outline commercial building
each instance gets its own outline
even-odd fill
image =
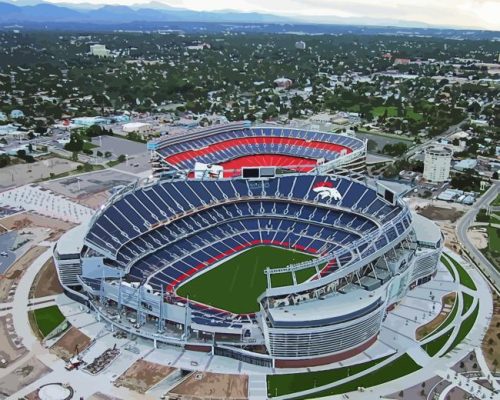
[[[291,79],[286,78],[282,77],[275,80],[274,83],[277,88],[285,89],[289,89],[292,85],[293,83]]]
[[[106,46],[101,44],[95,44],[90,46],[90,54],[99,57],[110,57],[110,50],[105,48],[107,47]]]
[[[424,150],[425,155],[424,160],[424,171],[423,176],[425,180],[434,183],[441,183],[447,181],[449,178],[450,168],[453,151],[448,147],[436,145],[431,145]]]
[[[295,48],[301,50],[305,50],[306,48],[306,43],[303,41],[297,41],[295,44]]]
[[[133,132],[143,136],[147,136],[153,134],[155,131],[154,127],[150,124],[149,123],[135,122],[131,122],[123,125],[122,128],[123,132],[127,133],[131,133]]]

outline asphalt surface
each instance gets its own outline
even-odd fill
[[[461,217],[457,224],[456,229],[457,236],[462,247],[464,247],[472,258],[479,266],[482,271],[492,282],[498,291],[500,288],[500,273],[490,261],[483,255],[481,251],[476,248],[468,237],[467,232],[470,226],[475,220],[477,214],[481,208],[486,208],[498,195],[500,188],[500,182],[495,182],[476,202],[470,209],[468,212]]]

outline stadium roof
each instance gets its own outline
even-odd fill
[[[428,242],[437,243],[441,238],[441,232],[439,228],[435,223],[428,219],[418,214],[414,214],[413,217],[414,224],[414,228],[418,242]]]
[[[88,229],[89,221],[81,224],[63,234],[57,243],[57,252],[60,254],[75,254],[80,253],[83,247],[83,241],[86,233]]]

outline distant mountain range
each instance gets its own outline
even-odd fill
[[[173,7],[161,0],[152,0],[148,3],[138,3],[130,6],[118,5],[99,5],[88,3],[52,3],[42,0],[0,0],[0,28],[11,25],[21,25],[26,28],[39,29],[58,29],[87,28],[91,30],[124,28],[129,29],[136,27],[140,29],[154,28],[158,29],[160,24],[171,24],[184,25],[188,23],[225,24],[248,24],[273,25],[273,31],[284,31],[291,30],[290,25],[308,25],[311,32],[318,33],[311,25],[320,24],[324,26],[355,26],[362,31],[362,27],[395,27],[418,34],[436,34],[425,30],[446,31],[448,36],[451,29],[457,29],[465,31],[471,29],[455,27],[433,27],[418,21],[359,17],[355,18],[346,18],[323,15],[313,16],[287,16],[253,12],[242,12],[231,10],[208,12]]]
[[[86,7],[85,3],[77,8],[71,5],[56,5],[44,2],[36,4],[29,4],[21,5],[4,2],[0,2],[0,23],[25,23],[34,22],[38,23],[47,22],[53,23],[64,22],[119,23],[124,23],[138,21],[174,21],[178,22],[185,21],[251,23],[278,23],[293,22],[293,20],[273,15],[254,13],[247,13],[231,11],[217,12],[200,12],[179,8],[175,8],[159,3],[150,3],[140,8],[117,5],[107,5],[97,8]]]

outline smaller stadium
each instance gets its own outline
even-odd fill
[[[160,171],[168,170],[193,171],[199,175],[204,171],[225,177],[240,177],[243,167],[274,167],[279,170],[301,172],[327,172],[342,166],[353,171],[363,170],[366,155],[365,142],[350,136],[285,127],[273,126],[254,127],[246,121],[221,125],[185,133],[181,136],[167,137],[148,143],[148,147],[154,159],[153,170]]]
[[[391,188],[345,169],[364,165],[365,143],[349,136],[280,128],[257,128],[244,123],[213,127],[148,144],[158,169],[155,177],[123,187],[86,223],[68,232],[58,243],[54,254],[60,279],[68,295],[85,303],[105,320],[117,327],[153,341],[230,358],[247,363],[275,368],[311,367],[343,360],[363,352],[375,343],[388,311],[404,298],[411,289],[430,280],[436,271],[443,244],[441,232],[431,221],[410,212],[405,202]]]

